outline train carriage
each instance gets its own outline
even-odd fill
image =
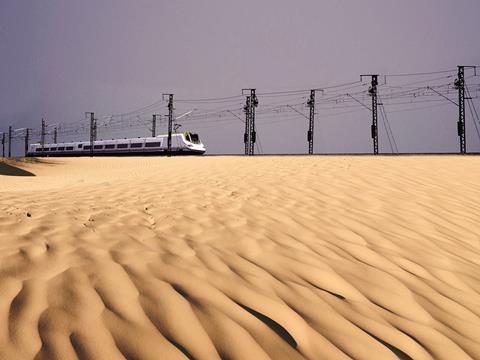
[[[155,137],[131,138],[104,140],[97,140],[93,142],[93,155],[98,156],[161,155],[168,154],[168,135],[160,135]],[[27,154],[28,157],[39,157],[50,156],[54,157],[69,156],[90,156],[92,152],[90,141],[83,141],[79,142],[49,143],[42,144],[38,143],[30,144]],[[171,155],[200,155],[204,154],[206,150],[205,146],[200,140],[198,134],[187,132],[179,134],[172,134],[171,143]]]

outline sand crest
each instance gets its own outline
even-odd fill
[[[467,156],[351,157],[332,156],[328,157],[274,157],[106,158],[49,159],[41,162],[26,162],[0,167],[18,175],[28,172],[36,176],[0,176],[0,359],[306,359],[480,359],[480,158]]]

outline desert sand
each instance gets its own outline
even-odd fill
[[[464,156],[345,157],[341,156],[283,157],[62,158],[28,162],[13,162],[0,166],[0,187],[0,359],[304,359],[480,359],[480,157]]]

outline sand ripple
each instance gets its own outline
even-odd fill
[[[480,158],[472,157],[322,157],[75,159],[52,160],[47,164],[21,164],[36,177],[0,177],[0,359],[305,359],[480,359]]]

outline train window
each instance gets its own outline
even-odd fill
[[[42,150],[42,148],[38,148],[34,151],[39,152],[43,151]]]
[[[191,142],[195,144],[200,144],[200,142],[198,134],[192,133],[190,133]]]
[[[114,149],[115,147],[115,145],[113,144],[107,144],[106,146],[105,144],[105,149]]]
[[[55,151],[58,149],[56,147],[52,147],[51,149],[50,147],[50,151]]]
[[[78,148],[82,148],[83,146],[83,144],[78,144]]]
[[[47,148],[43,148],[43,151],[49,151],[51,149]]]
[[[134,148],[139,148],[143,147],[143,143],[131,143],[131,146],[129,147]]]
[[[58,151],[62,151],[65,150],[65,147],[58,147]]]
[[[85,150],[90,150],[91,148],[91,146],[90,145],[86,145],[82,148]]]
[[[147,142],[145,145],[145,147],[160,147],[160,142]]]
[[[67,145],[66,150],[71,151],[74,149],[73,146],[68,146]]]
[[[94,145],[94,149],[98,149],[96,150],[100,149],[103,149],[103,145]]]
[[[128,148],[128,144],[118,144],[117,147],[119,149],[121,149]]]

